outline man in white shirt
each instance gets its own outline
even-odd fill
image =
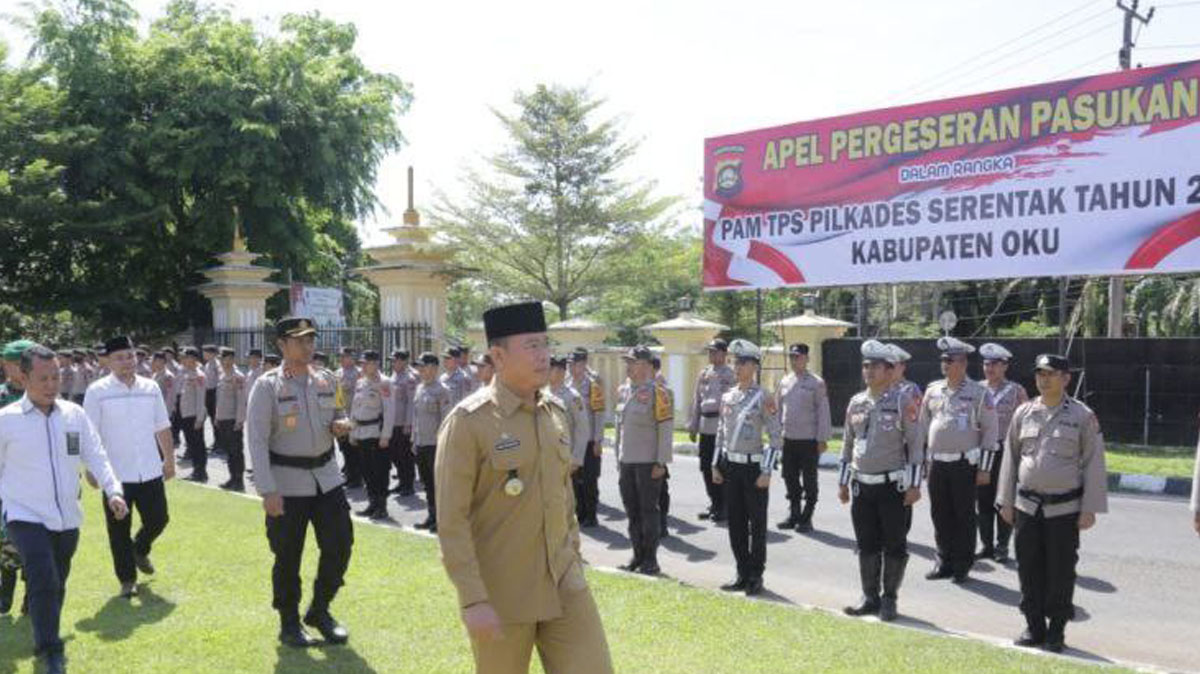
[[[105,347],[112,373],[88,387],[84,400],[84,410],[103,443],[111,465],[129,507],[137,510],[142,526],[131,539],[132,518],[117,519],[106,513],[107,530],[115,573],[121,585],[121,596],[127,598],[137,594],[137,573],[152,575],[155,570],[149,556],[153,542],[162,534],[169,519],[164,481],[175,475],[175,453],[170,431],[170,420],[161,391],[154,380],[135,374],[138,366],[133,343],[128,336],[120,336],[107,340]]]
[[[54,352],[38,344],[22,353],[21,366],[27,388],[24,397],[0,411],[0,494],[7,531],[23,559],[35,649],[49,674],[66,672],[59,626],[71,560],[77,546],[82,515],[78,500],[78,463],[83,459],[106,493],[107,508],[115,519],[122,519],[128,514],[120,483],[113,472],[100,439],[82,408],[68,401],[57,400],[61,382]]]

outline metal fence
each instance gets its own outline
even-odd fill
[[[1200,409],[1200,339],[1116,339],[1075,339],[1069,354],[1074,374],[1069,391],[1095,410],[1107,440],[1140,444],[1193,446],[1197,438],[1197,413]],[[830,396],[834,423],[841,425],[849,398],[861,388],[861,339],[827,340],[823,345],[823,372]],[[1010,379],[1023,384],[1031,397],[1037,395],[1031,364],[1038,353],[1056,352],[1057,339],[1005,339],[998,340],[1015,355],[1008,373]],[[935,341],[930,339],[892,340],[914,356],[907,370],[908,378],[924,386],[929,382],[942,378]],[[973,356],[967,376],[983,379],[980,360]],[[977,347],[986,340],[967,340]]]
[[[369,349],[378,350],[385,360],[395,348],[408,350],[414,357],[422,351],[433,350],[434,345],[430,325],[412,323],[363,327],[324,327],[319,329],[316,339],[316,348],[333,358],[343,347],[350,347],[358,351]],[[191,332],[194,345],[212,344],[232,347],[241,358],[252,348],[259,348],[267,352],[274,350],[275,336],[273,325],[255,329],[228,329],[196,328]]]

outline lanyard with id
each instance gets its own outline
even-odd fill
[[[66,431],[66,442],[67,454],[70,456],[78,456],[80,453],[80,435],[78,431]]]

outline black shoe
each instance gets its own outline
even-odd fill
[[[995,556],[996,552],[993,547],[984,547],[978,551],[975,555],[975,559],[991,559]]]
[[[809,533],[813,531],[813,527],[811,521],[802,519],[797,522],[795,527],[795,531],[799,533]]]
[[[598,526],[598,520],[594,517],[588,517],[580,522],[580,526],[586,528],[593,528]]]
[[[698,513],[697,518],[701,520],[708,520],[712,519],[713,514],[711,509]]]
[[[640,574],[648,576],[655,576],[660,575],[661,571],[660,567],[656,561],[646,561],[641,564],[637,571]]]
[[[304,624],[316,628],[328,644],[343,644],[347,642],[349,636],[347,630],[326,611],[317,611],[309,610],[303,620]]]
[[[878,614],[881,606],[881,602],[879,597],[868,597],[864,596],[858,605],[844,607],[843,612],[849,616],[861,616]]]
[[[434,525],[434,521],[432,518],[428,518],[424,521],[416,524],[415,523],[414,528],[423,530],[427,529],[431,529]]]
[[[880,601],[878,616],[881,621],[888,622],[895,620],[898,616],[897,604],[896,599],[888,597],[882,597]]]
[[[1014,645],[1022,647],[1033,647],[1042,645],[1045,641],[1045,635],[1035,633],[1027,628],[1013,641]]]
[[[937,566],[925,575],[925,579],[930,580],[940,580],[954,577],[954,572],[947,566]]]
[[[997,547],[992,558],[996,562],[1003,565],[1009,561],[1009,554],[1007,548],[1003,547]]]
[[[965,571],[962,572],[954,573],[951,582],[957,585],[962,585],[968,582],[970,579],[969,573]]]
[[[130,599],[138,594],[138,589],[135,582],[121,582],[121,589],[119,595],[121,598]]]
[[[231,479],[220,485],[220,488],[224,490],[238,492],[245,492],[244,481]]]
[[[1064,632],[1066,620],[1059,618],[1050,619],[1043,646],[1044,650],[1055,653],[1061,653],[1065,648],[1065,643]]]
[[[148,556],[145,556],[134,553],[134,563],[139,572],[145,575],[154,575],[156,569]]]
[[[748,580],[746,584],[745,591],[746,596],[756,596],[762,593],[764,586],[763,581],[761,577],[755,577]]]
[[[631,558],[629,562],[618,566],[618,569],[629,572],[636,572],[641,566],[643,562],[642,558],[636,555]]]
[[[715,523],[723,523],[727,522],[728,518],[727,514],[723,512],[717,512],[712,515],[711,521]]]
[[[739,575],[737,578],[730,582],[720,586],[720,590],[729,592],[742,591],[746,589],[748,583],[747,579]]]
[[[280,642],[287,646],[295,648],[305,648],[315,646],[318,642],[305,631],[298,622],[286,624],[282,626],[278,637]]]
[[[428,531],[435,534],[438,532],[438,526],[436,521],[435,521],[429,524]]]
[[[205,472],[201,472],[193,471],[185,480],[200,483],[207,483],[208,477]]]
[[[43,657],[44,667],[45,674],[65,674],[66,670],[66,661],[65,656],[61,653],[48,654]]]
[[[374,517],[377,510],[376,505],[370,504],[365,508],[356,512],[356,516],[363,517]]]
[[[381,506],[376,507],[372,513],[368,514],[368,517],[373,520],[383,520],[389,517],[388,511],[386,507],[381,505]],[[432,526],[430,531],[437,531]]]
[[[787,518],[777,523],[777,528],[783,530],[794,530],[798,523],[798,518],[794,513]]]

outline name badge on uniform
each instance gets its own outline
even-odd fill
[[[502,434],[502,435],[494,446],[495,451],[506,451],[518,448],[521,444],[521,441],[507,434]]]
[[[76,431],[66,431],[66,442],[67,454],[71,456],[78,456],[80,453],[80,434]]]

